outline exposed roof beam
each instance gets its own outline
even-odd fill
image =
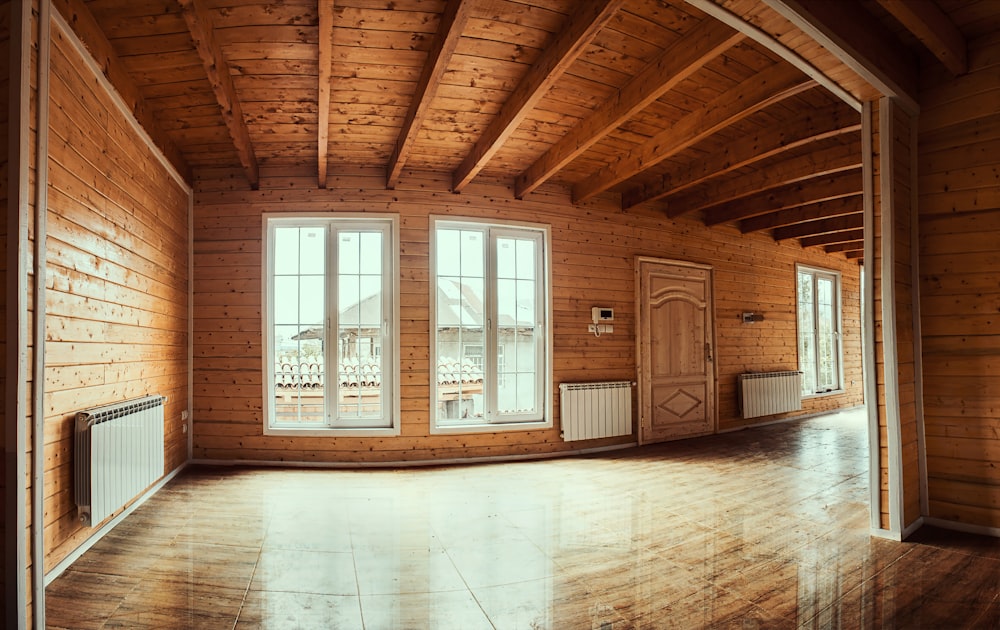
[[[831,244],[824,247],[824,250],[828,253],[863,251],[864,241],[862,240],[855,241],[849,241],[841,243]]]
[[[537,103],[569,68],[624,3],[624,0],[587,0],[574,6],[574,12],[567,18],[568,22],[557,34],[554,40],[542,53],[505,102],[499,112],[472,149],[453,174],[453,192],[460,192],[477,175],[515,130]]]
[[[578,123],[515,180],[516,197],[522,198],[629,119],[696,72],[707,63],[744,39],[744,35],[713,19],[706,19],[666,49],[619,90],[614,93],[589,116]]]
[[[686,2],[718,20],[743,33],[801,71],[807,76],[815,80],[837,97],[860,113],[862,108],[862,103],[853,95],[796,52],[777,39],[775,35],[753,25],[742,16],[737,14],[722,6],[715,0],[686,0]]]
[[[393,189],[399,182],[401,172],[412,150],[419,131],[428,112],[448,65],[470,16],[473,2],[469,0],[449,0],[439,23],[438,31],[422,70],[415,93],[406,114],[387,166],[387,188]]]
[[[780,210],[837,198],[856,195],[862,191],[862,181],[860,168],[831,176],[802,182],[774,191],[770,191],[704,210],[704,222],[708,225],[714,225],[774,212]]]
[[[146,103],[134,81],[116,54],[112,45],[83,0],[52,0],[53,4],[85,45],[104,73],[143,128],[169,161],[189,184],[192,179],[191,170],[179,149],[159,124],[152,111]]]
[[[877,0],[877,2],[891,14],[908,30],[939,60],[956,76],[967,72],[967,49],[964,37],[947,15],[937,5],[933,0]]]
[[[785,64],[779,63],[750,77],[730,90],[721,94],[700,108],[686,115],[674,124],[573,187],[573,203],[580,203],[632,177],[723,129],[736,123],[765,108],[816,86],[815,81],[805,79],[799,71]]]
[[[879,22],[856,0],[763,0],[766,4],[830,52],[884,95],[898,98],[908,111],[918,111],[916,65],[909,57],[906,49],[890,30]]]
[[[326,188],[328,174],[329,128],[333,51],[333,24],[334,0],[318,0],[318,60],[319,64],[318,73],[318,124],[317,128],[318,182],[319,188]]]
[[[812,236],[800,239],[800,244],[803,248],[808,247],[861,240],[863,239],[864,233],[864,229],[856,229],[846,231]]]
[[[852,250],[844,252],[845,257],[849,259],[862,259],[864,255],[863,250]]]
[[[864,222],[863,212],[851,214],[800,223],[795,225],[787,226],[773,230],[772,235],[775,241],[806,237],[851,229],[863,228]]]
[[[192,39],[206,72],[207,77],[220,106],[222,115],[239,159],[252,188],[257,190],[259,183],[259,174],[257,161],[241,109],[240,102],[235,93],[228,64],[222,54],[221,47],[215,39],[211,17],[199,0],[178,0]]]
[[[657,182],[626,191],[623,195],[623,207],[628,208],[644,202],[663,198],[741,168],[778,155],[783,152],[817,141],[860,131],[860,116],[840,104],[817,110],[808,110],[782,124],[766,128],[754,135],[740,139],[728,145],[724,149],[696,162],[683,171],[667,175]],[[669,205],[666,213],[672,218],[685,213],[685,209],[678,205]]]
[[[802,222],[856,213],[863,210],[863,200],[860,194],[805,205],[777,211],[745,219],[740,222],[740,229],[743,234],[782,227]]]
[[[757,171],[731,179],[714,186],[704,186],[695,192],[665,197],[669,207],[674,206],[684,208],[687,213],[801,181],[848,170],[859,169],[862,165],[860,142],[830,146],[802,155],[796,155],[777,162],[765,165]]]

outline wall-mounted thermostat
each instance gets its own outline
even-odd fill
[[[614,312],[612,308],[598,307],[592,307],[592,319],[594,323],[606,322],[610,322],[614,320]]]

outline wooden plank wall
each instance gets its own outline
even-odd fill
[[[930,516],[980,527],[1000,528],[1000,431],[1000,239],[1000,82],[1000,36],[995,33],[969,42],[969,73],[953,79],[941,68],[928,69],[922,77],[919,131],[920,277],[926,437]]]
[[[179,185],[128,122],[65,35],[53,25],[49,134],[49,167],[45,382],[45,542],[47,571],[92,532],[78,525],[72,493],[72,440],[75,411],[155,393],[167,395],[165,430],[165,472],[171,471],[187,460],[187,436],[182,433],[181,412],[188,407],[188,210],[190,193]]]
[[[3,278],[3,288],[0,292],[0,355],[6,363],[7,350],[6,337],[7,305],[7,196],[8,174],[9,74],[10,45],[10,14],[11,8],[9,0],[1,0],[0,5],[0,59],[5,60],[0,66],[0,125],[0,207],[4,207],[4,218],[0,222],[0,278]],[[0,506],[6,505],[6,451],[5,447],[6,431],[6,368],[0,374]],[[6,541],[6,519],[0,519],[0,541]],[[0,602],[0,619],[6,619],[6,597],[1,597]],[[6,567],[7,560],[4,545],[0,543],[0,566]],[[0,592],[6,592],[5,581],[7,571],[3,569],[0,573]]]
[[[433,214],[531,221],[551,224],[554,327],[554,383],[635,378],[634,256],[643,255],[711,264],[715,268],[717,352],[720,428],[731,429],[750,424],[737,417],[736,376],[740,372],[797,369],[795,318],[795,263],[836,269],[843,274],[845,314],[845,379],[850,388],[846,394],[807,400],[804,413],[857,405],[862,403],[858,264],[757,234],[743,236],[733,227],[708,229],[695,219],[668,220],[657,210],[637,208],[624,213],[606,197],[581,206],[572,206],[567,191],[550,186],[520,202],[506,184],[476,183],[460,195],[451,194],[447,177],[407,175],[405,186],[387,192],[381,170],[332,176],[325,191],[313,188],[314,175],[306,172],[270,173],[263,169],[261,191],[229,190],[236,177],[197,182],[195,199],[194,454],[195,459],[317,461],[394,461],[544,453],[624,442],[634,437],[566,444],[559,438],[558,419],[553,430],[442,436],[429,435],[429,302],[428,215]],[[394,438],[303,438],[262,436],[261,255],[261,212],[360,211],[399,213],[401,220],[401,305],[402,435]],[[596,338],[586,330],[593,305],[612,306],[616,311],[615,333]],[[738,315],[746,310],[765,314],[765,322],[742,325]]]

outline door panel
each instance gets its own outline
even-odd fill
[[[640,406],[640,443],[648,443],[712,433],[715,428],[715,382],[712,352],[713,331],[711,293],[711,270],[705,267],[641,258],[638,263],[638,287]]]

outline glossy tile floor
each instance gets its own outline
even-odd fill
[[[47,592],[47,621],[50,628],[441,628],[582,629],[735,627],[744,628],[919,628],[1000,627],[1000,540],[926,529],[912,541],[897,543],[868,536],[865,416],[857,411],[736,433],[596,456],[503,464],[359,471],[198,468],[189,470],[143,505],[50,585]]]

